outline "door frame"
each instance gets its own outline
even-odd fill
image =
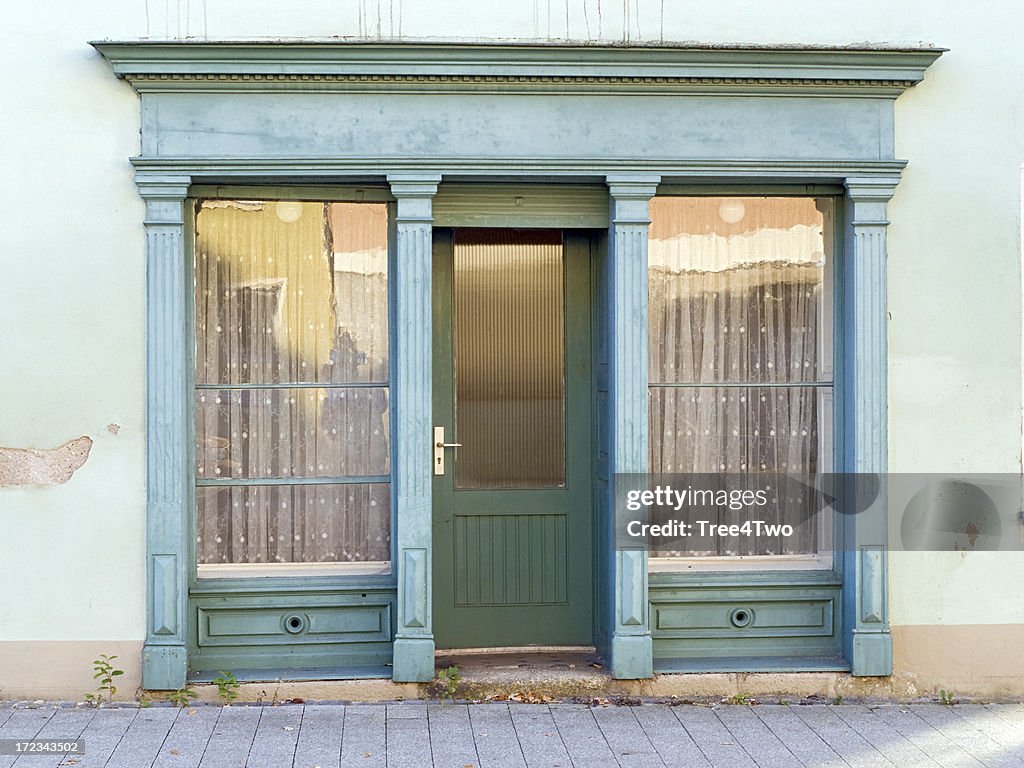
[[[435,643],[438,648],[550,646],[593,645],[595,634],[595,594],[597,571],[595,537],[598,520],[593,488],[595,432],[593,347],[594,339],[592,278],[597,235],[576,230],[550,227],[562,233],[564,302],[565,438],[566,487],[562,489],[455,489],[452,450],[446,450],[446,474],[432,477],[432,603]],[[565,599],[552,602],[525,602],[508,605],[455,605],[455,580],[448,570],[454,566],[456,494],[514,493],[539,494],[533,501],[544,503],[544,494],[564,492],[567,496],[564,569]],[[455,443],[458,438],[455,432],[453,266],[456,228],[434,227],[432,241],[433,258],[432,293],[434,347],[432,393],[434,425],[446,427],[446,439]],[[521,635],[500,634],[499,626],[515,626],[518,619],[524,627],[542,629]],[[460,643],[446,637],[445,622],[455,621],[458,615]],[[501,227],[505,229],[540,229],[535,227]],[[524,621],[523,612],[537,614]]]

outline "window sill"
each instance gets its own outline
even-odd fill
[[[239,578],[309,577],[342,576],[390,575],[391,571],[391,561],[375,561],[369,562],[335,563],[269,563],[247,564],[208,564],[198,565],[197,576],[200,581],[208,579]]]
[[[697,573],[720,572],[781,571],[830,571],[833,566],[833,557],[831,553],[822,555],[750,556],[692,557],[665,558],[651,557],[649,561],[649,573]]]

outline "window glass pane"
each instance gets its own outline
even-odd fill
[[[388,390],[382,387],[340,388],[200,389],[196,394],[196,471],[198,479],[247,478],[327,477],[385,475],[389,473]]]
[[[565,484],[564,411],[564,294],[561,232],[557,231],[457,230],[455,242],[454,271],[456,434],[462,446],[455,459],[455,484],[462,488],[557,487]]]
[[[651,383],[684,382],[797,382],[818,380],[823,371],[822,346],[828,332],[823,323],[826,255],[825,214],[832,201],[809,198],[696,198],[668,197],[652,200],[649,251],[649,366]]]
[[[815,475],[831,471],[832,338],[831,291],[833,206],[830,199],[798,198],[663,197],[652,200],[649,251],[649,459],[652,473],[718,476],[780,473],[812,483]],[[795,536],[699,540],[699,536],[671,545],[685,549],[652,551],[652,556],[815,554],[821,549],[828,515],[819,515],[813,495],[778,493],[758,514],[767,523],[793,524]],[[751,511],[734,512],[708,510],[708,522],[744,523]]]
[[[373,562],[390,560],[390,512],[388,484],[368,482],[390,474],[388,360],[387,209],[385,204],[219,200],[205,200],[199,205],[196,218],[195,265],[196,390],[195,399],[198,564],[202,565]],[[238,485],[238,481],[258,480],[265,484]]]
[[[812,476],[821,471],[819,451],[822,394],[817,387],[795,387],[651,387],[649,415],[650,445],[650,471],[654,473],[708,474],[742,474],[762,472]]]
[[[196,548],[198,564],[243,563],[334,563],[390,560],[390,519],[389,484],[332,484],[312,485],[202,487],[196,489],[197,509]]]
[[[204,200],[196,219],[196,383],[209,384],[318,382],[323,383],[388,382],[387,308],[387,220],[385,204],[318,203],[287,201],[253,202]]]

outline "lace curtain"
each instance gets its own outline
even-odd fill
[[[829,423],[831,419],[830,308],[826,278],[831,265],[831,202],[825,198],[670,198],[652,200],[652,223],[649,247],[649,288],[650,472],[688,474],[694,483],[723,482],[721,475],[737,478],[755,473],[781,473],[811,479],[827,469]],[[685,548],[652,551],[653,556],[810,554],[818,550],[821,532],[812,496],[792,493],[795,483],[769,489],[769,505],[755,510],[705,509],[699,517],[715,523],[741,523],[751,518],[794,525],[795,536],[690,538]]]
[[[196,330],[196,535],[198,564],[383,562],[390,559],[388,335],[387,331],[386,206],[377,204],[291,202],[204,201],[197,212],[195,262]]]

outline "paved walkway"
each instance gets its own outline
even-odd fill
[[[350,767],[555,768],[702,766],[744,767],[875,766],[1024,766],[1024,705],[769,705],[671,706],[663,704],[593,707],[575,704],[505,704],[398,703],[392,704],[245,706],[198,706],[181,710],[169,707],[92,709],[49,706],[0,710],[0,739],[47,738],[84,738],[85,755],[0,757],[0,768],[38,766],[208,768],[243,766],[274,768]]]

